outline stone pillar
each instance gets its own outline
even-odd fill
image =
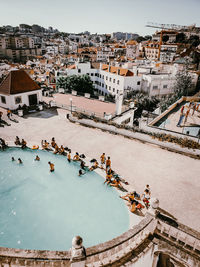
[[[148,213],[149,213],[154,216],[158,215],[157,214],[157,210],[159,206],[159,200],[156,198],[151,198],[150,201],[150,208],[148,209]]]
[[[116,115],[120,115],[122,113],[122,109],[123,97],[123,93],[120,93],[120,94],[116,96]]]
[[[83,241],[83,239],[79,236],[77,236],[72,239],[71,257],[70,262],[71,260],[71,267],[84,267],[86,266],[85,261],[86,263],[86,252],[84,246],[82,245]]]

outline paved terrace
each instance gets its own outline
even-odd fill
[[[75,106],[83,110],[90,111],[93,113],[100,114],[100,116],[103,116],[105,111],[108,114],[114,114],[115,112],[115,104],[113,103],[101,101],[94,99],[89,99],[85,97],[72,95],[70,94],[61,94],[57,93],[59,94],[54,94],[53,97],[43,97],[43,100],[46,102],[52,101],[53,100],[57,102],[58,104],[70,106],[71,105],[70,98],[72,99],[72,106]]]
[[[199,216],[200,212],[199,199],[200,194],[199,175],[199,160],[165,150],[155,145],[140,142],[135,140],[131,140],[118,135],[114,135],[95,129],[85,127],[69,122],[66,118],[66,110],[53,110],[44,111],[32,114],[24,118],[15,117],[20,123],[10,122],[12,126],[6,126],[0,129],[0,136],[4,138],[8,141],[14,140],[15,136],[23,137],[29,143],[39,144],[43,138],[49,140],[54,136],[58,144],[70,147],[74,152],[77,151],[85,154],[89,157],[98,159],[102,152],[104,152],[111,157],[112,164],[112,168],[126,179],[130,184],[132,189],[142,193],[146,184],[150,184],[153,196],[157,197],[160,201],[160,207],[166,210],[177,218],[183,223],[200,231]],[[4,113],[3,119],[7,118]]]
[[[188,109],[189,103],[190,102],[184,102],[184,103],[177,108],[177,107],[166,116],[164,121],[161,118],[161,121],[163,121],[160,127],[164,128],[168,130],[177,132],[182,133],[186,133],[186,131],[189,131],[191,135],[192,135],[196,136],[198,132],[198,129],[200,129],[200,105],[198,109],[198,110],[193,113],[193,109],[191,108],[186,122],[184,124],[185,118],[184,116],[183,122],[182,122],[180,127],[177,126],[177,124],[179,120],[182,106],[184,105],[185,106],[184,111],[184,115]],[[189,128],[186,127],[191,127]]]

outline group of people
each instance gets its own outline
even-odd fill
[[[122,198],[124,200],[128,201],[130,205],[130,210],[131,212],[140,211],[146,207],[147,208],[149,208],[149,203],[151,195],[151,193],[150,186],[147,184],[142,195],[141,196],[135,191],[132,192],[125,195],[126,196],[119,197]]]
[[[122,183],[129,184],[125,180],[120,177],[111,167],[111,161],[110,156],[106,157],[104,152],[100,157],[100,163],[95,159],[93,159],[89,162],[93,163],[92,166],[86,166],[86,162],[84,161],[85,155],[77,152],[74,155],[72,159],[71,154],[71,149],[62,145],[59,147],[56,142],[53,136],[50,143],[46,140],[42,140],[41,145],[42,145],[42,149],[47,150],[51,150],[55,154],[59,154],[63,155],[67,157],[68,162],[74,161],[80,163],[80,168],[77,176],[82,176],[88,171],[92,171],[98,168],[105,170],[106,176],[104,183],[110,186],[112,186],[118,189],[123,189]],[[151,191],[149,185],[146,185],[146,188],[141,196],[135,191],[128,193],[120,198],[129,202],[131,212],[140,211],[144,208],[149,208],[149,202],[151,195]],[[27,144],[23,138],[20,142],[19,136],[16,136],[15,143],[16,145],[20,145],[23,148],[25,148]],[[55,165],[50,160],[48,163],[50,168],[50,172],[55,172]],[[40,157],[36,154],[35,161],[40,161]],[[18,163],[21,164],[24,162],[18,157]],[[31,149],[36,149],[40,146],[35,146]],[[12,157],[12,161],[15,161],[14,157]],[[0,138],[0,140],[0,145],[2,142]]]
[[[199,104],[195,102],[190,102],[188,106],[187,105],[183,105],[180,111],[180,115],[179,120],[177,124],[177,127],[180,127],[182,123],[182,121],[185,124],[187,121],[189,115],[193,116],[195,113],[195,111],[200,111],[199,108],[200,110],[200,104]],[[191,110],[191,115],[190,113]],[[184,120],[184,122],[183,121]]]
[[[20,142],[20,140],[18,136],[16,136],[15,143],[15,145],[20,146],[21,146],[22,150],[23,149],[27,147],[27,143],[23,138]]]

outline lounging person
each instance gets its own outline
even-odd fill
[[[145,189],[143,194],[142,197],[144,203],[147,208],[149,207],[149,203],[150,197],[149,190],[147,189]]]
[[[93,166],[88,170],[92,171],[97,168],[98,168],[98,162],[96,160],[93,164]]]
[[[140,211],[145,207],[141,204],[141,203],[136,200],[133,200],[131,205],[130,210],[131,212]]]
[[[85,163],[82,159],[80,165],[81,169],[85,170]]]
[[[69,151],[67,155],[67,158],[68,162],[71,162],[71,151]]]
[[[42,149],[45,150],[49,149],[49,144],[46,139],[45,141],[44,139],[44,142],[42,142]]]
[[[107,183],[107,185],[111,183],[111,180],[113,176],[112,174],[112,170],[110,169],[108,169],[106,173],[106,179],[104,183],[104,184]]]
[[[80,159],[78,152],[77,151],[73,158],[73,161],[79,161]]]
[[[21,164],[23,163],[21,159],[19,157],[18,159],[18,163]]]
[[[40,159],[38,155],[36,155],[35,161],[40,161]]]
[[[4,142],[6,141],[2,138],[0,138],[0,147],[3,151],[4,150],[9,146]]]
[[[59,152],[59,148],[57,144],[56,143],[54,149],[55,149],[53,153],[56,154]]]
[[[55,168],[54,170],[54,164],[49,161],[48,163],[50,167],[50,172],[54,172]]]
[[[145,192],[146,188],[149,192],[149,194],[151,197],[151,193],[150,186],[147,184],[144,190]]]
[[[54,149],[55,148],[56,142],[55,143],[55,138],[53,137],[51,141],[51,145]]]
[[[26,148],[27,146],[26,147],[27,143],[24,139],[22,139],[21,146],[22,149]]]
[[[116,177],[112,182],[111,180],[110,186],[112,186],[118,188],[122,187],[121,182],[120,184],[120,179]]]
[[[7,115],[8,119],[10,119],[12,114],[11,110],[9,108],[7,111]]]
[[[111,161],[109,155],[106,161],[106,170],[109,168],[111,168]]]
[[[62,144],[59,150],[59,154],[64,155],[65,153],[63,145]]]
[[[20,140],[18,136],[16,136],[15,143],[15,145],[21,145],[21,144]]]
[[[103,165],[105,164],[106,156],[105,158],[105,153],[103,153],[100,157],[101,163],[101,167],[103,170]]]

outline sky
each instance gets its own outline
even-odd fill
[[[118,31],[136,33],[142,35],[146,35],[154,33],[155,29],[144,26],[149,22],[168,24],[189,25],[196,23],[196,25],[200,27],[200,0],[116,0],[34,0],[0,0],[0,26],[7,25],[17,26],[22,23],[28,24],[30,25],[37,24],[46,28],[50,26],[56,28],[60,31],[79,33],[87,30],[92,33],[110,33]]]

